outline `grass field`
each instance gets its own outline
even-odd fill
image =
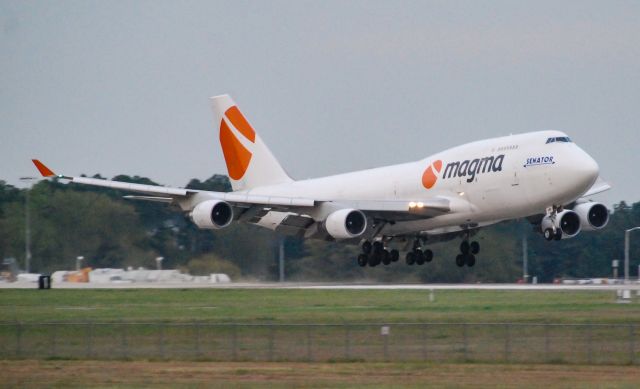
[[[172,289],[88,290],[0,290],[0,343],[2,387],[134,387],[153,386],[176,387],[444,387],[639,387],[640,375],[640,309],[637,300],[630,304],[616,304],[613,292],[591,291],[435,291],[435,301],[430,301],[428,291],[395,290]],[[380,324],[390,324],[391,336],[380,335]],[[467,325],[461,323],[490,323],[486,325]],[[543,323],[555,323],[559,326],[539,326]]]
[[[640,308],[637,303],[615,305],[613,292],[589,291],[435,291],[435,301],[430,302],[427,291],[405,290],[288,290],[276,289],[181,289],[69,290],[21,290],[1,289],[0,294],[0,321],[41,322],[101,321],[114,322],[126,321],[179,322],[203,321],[221,323],[334,323],[463,322],[574,323],[604,323],[619,324],[640,323]]]

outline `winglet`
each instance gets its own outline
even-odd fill
[[[50,177],[55,176],[55,173],[45,165],[37,159],[33,159],[32,161],[43,177]]]

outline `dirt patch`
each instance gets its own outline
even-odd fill
[[[344,387],[365,386],[388,387],[423,387],[427,386],[484,387],[612,387],[631,388],[640,387],[640,366],[521,365],[487,364],[369,363],[234,363],[201,362],[97,361],[42,361],[32,360],[10,361],[0,361],[3,387],[143,387],[147,386],[162,387],[253,387],[257,386],[274,387]]]

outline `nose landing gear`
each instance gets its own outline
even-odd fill
[[[544,230],[543,234],[544,238],[548,241],[557,240],[561,240],[562,238],[562,232],[559,228],[554,231],[552,228],[548,228]]]

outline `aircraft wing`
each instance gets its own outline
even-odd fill
[[[185,212],[192,211],[199,203],[209,200],[222,200],[239,210],[238,218],[249,223],[260,223],[266,220],[278,231],[288,234],[302,235],[312,225],[323,221],[327,214],[313,212],[326,203],[331,203],[330,209],[351,208],[362,211],[368,218],[383,222],[391,223],[424,219],[456,211],[462,208],[468,208],[468,204],[460,199],[436,196],[416,202],[407,200],[349,200],[313,199],[296,197],[257,195],[244,192],[217,192],[131,183],[93,178],[68,176],[54,172],[35,158],[33,162],[43,177],[53,177],[84,185],[95,186],[137,193],[138,194],[123,196],[127,199],[159,202],[178,205]],[[269,216],[274,210],[277,216]]]
[[[43,177],[55,177],[79,184],[89,185],[140,193],[144,194],[144,196],[125,196],[125,198],[139,200],[166,202],[179,202],[182,200],[186,200],[199,194],[206,195],[206,198],[223,200],[233,204],[248,205],[258,205],[280,207],[311,207],[315,205],[315,201],[310,199],[289,197],[253,195],[241,193],[204,191],[180,188],[165,187],[161,186],[130,183],[93,178],[68,176],[60,174],[56,174],[39,160],[34,159],[33,162],[40,172]]]
[[[608,190],[612,187],[605,181],[599,176],[596,181],[592,186],[586,193],[582,195],[582,197],[586,197],[591,196]]]

